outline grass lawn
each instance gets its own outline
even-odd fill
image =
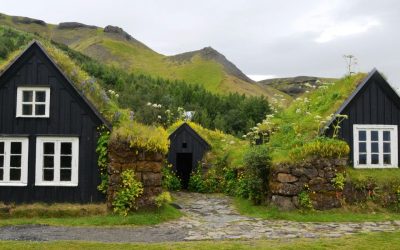
[[[398,184],[399,186],[400,180],[400,171],[398,168],[392,169],[354,169],[353,167],[349,167],[347,168],[346,169],[346,173],[348,177],[354,184],[366,182],[373,180],[378,186],[381,186],[393,184]]]
[[[52,242],[38,242],[0,241],[0,249],[71,249],[142,249],[150,250],[163,249],[202,249],[206,250],[213,249],[292,249],[300,250],[305,249],[396,249],[400,249],[400,231],[393,233],[383,233],[363,234],[333,239],[304,239],[282,240],[265,240],[243,241],[197,241],[193,242],[165,243],[146,244],[142,243],[131,244],[129,243],[103,243],[81,242],[64,241]]]
[[[356,206],[343,207],[343,208],[324,211],[289,211],[285,212],[273,207],[261,206],[253,206],[250,201],[244,199],[236,198],[234,203],[239,212],[244,215],[266,219],[285,220],[304,222],[364,222],[368,221],[372,222],[379,221],[400,220],[400,213],[390,212],[372,203],[368,204],[364,207]]]
[[[12,215],[7,217],[3,215],[0,220],[0,226],[30,224],[42,224],[58,226],[119,226],[142,225],[152,225],[179,218],[182,214],[179,210],[169,205],[162,207],[164,208],[145,211],[140,211],[132,213],[125,217],[123,216],[100,212],[96,214],[83,215],[74,214],[74,210],[72,207],[68,210],[56,210],[56,208],[52,208],[45,210],[42,210],[38,208],[26,209],[28,208],[18,210]],[[46,210],[49,215],[46,215]]]

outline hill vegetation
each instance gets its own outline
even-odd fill
[[[191,84],[198,84],[204,86],[208,90],[214,93],[224,94],[229,93],[236,93],[245,94],[251,96],[259,96],[263,95],[270,99],[275,95],[283,95],[286,97],[283,106],[291,101],[291,97],[270,86],[262,86],[252,81],[243,74],[240,70],[222,55],[213,49],[209,48],[205,48],[201,50],[173,56],[165,56],[154,51],[119,28],[112,26],[108,26],[103,29],[99,27],[77,23],[62,23],[58,25],[48,24],[41,20],[23,17],[16,17],[0,14],[0,24],[6,25],[23,31],[30,32],[66,45],[70,48],[75,50],[109,65],[121,68],[131,73],[149,75],[155,78],[161,77],[166,79],[175,80],[183,80]]]

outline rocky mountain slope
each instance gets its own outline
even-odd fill
[[[276,78],[263,80],[258,82],[259,85],[271,87],[281,91],[293,97],[297,97],[303,94],[307,91],[311,91],[315,89],[322,84],[328,82],[332,82],[338,79],[333,78],[328,78],[308,76],[295,76],[297,77],[280,78]]]
[[[248,95],[264,95],[270,99],[277,95],[285,96],[285,99],[289,101],[291,97],[284,93],[276,89],[271,85],[259,84],[251,80],[224,56],[217,51],[209,47],[196,51],[170,56],[166,56],[156,52],[141,42],[135,39],[121,28],[109,25],[104,28],[75,22],[66,22],[56,25],[47,23],[41,20],[24,17],[8,16],[0,13],[0,25],[6,25],[21,30],[38,34],[43,37],[50,38],[57,42],[67,45],[71,48],[98,60],[114,66],[121,67],[131,72],[172,79],[181,80],[191,83],[201,84],[207,89],[215,93],[225,94],[231,92],[236,92]]]

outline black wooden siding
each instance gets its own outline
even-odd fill
[[[195,170],[199,161],[201,161],[204,155],[210,147],[207,142],[198,135],[188,124],[184,123],[183,125],[178,128],[175,132],[171,134],[170,139],[170,147],[168,155],[168,162],[173,165],[174,169],[176,169],[176,157],[177,153],[192,153],[192,169]],[[182,144],[186,143],[187,147],[183,149]]]
[[[102,124],[101,120],[81,97],[47,57],[38,45],[33,44],[6,72],[0,79],[0,134],[9,136],[16,135],[29,135],[28,178],[28,185],[24,187],[0,186],[0,200],[7,202],[34,202],[38,201],[47,202],[76,202],[83,203],[104,200],[104,196],[96,190],[100,180],[97,164],[97,156],[95,150],[97,142],[97,127]],[[77,187],[35,186],[36,136],[79,136],[79,178]],[[17,86],[50,86],[50,118],[16,118],[16,106]]]
[[[400,125],[399,113],[400,111],[400,98],[391,88],[384,78],[380,75],[378,71],[373,71],[364,85],[357,94],[353,96],[348,104],[344,108],[341,114],[348,115],[348,119],[344,120],[341,125],[341,129],[339,131],[339,137],[343,139],[347,142],[351,149],[350,156],[350,161],[353,162],[353,125],[356,124],[392,125]],[[327,132],[328,136],[332,134],[332,128],[331,126]],[[398,133],[398,142],[400,142],[400,130]],[[398,156],[400,152],[400,147],[398,147]]]

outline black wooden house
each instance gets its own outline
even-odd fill
[[[0,200],[4,202],[77,202],[81,203],[104,200],[103,195],[98,192],[97,187],[100,180],[95,149],[97,141],[97,127],[103,124],[109,126],[99,113],[75,87],[54,62],[41,45],[35,41],[18,57],[10,64],[0,76]]]
[[[205,153],[210,149],[210,145],[195,131],[186,123],[183,123],[180,127],[173,132],[169,137],[170,141],[170,147],[168,155],[168,160],[172,165],[178,176],[181,180],[182,187],[186,189],[188,186],[190,175],[191,172],[196,169],[198,163],[202,160]]]
[[[357,87],[337,111],[336,114],[340,114],[349,116],[341,124],[338,136],[346,141],[351,149],[351,160],[355,168],[398,168],[399,150],[398,144],[399,138],[398,128],[400,124],[400,98],[398,94],[375,68]],[[335,118],[328,123],[328,128],[325,134],[332,135]]]

